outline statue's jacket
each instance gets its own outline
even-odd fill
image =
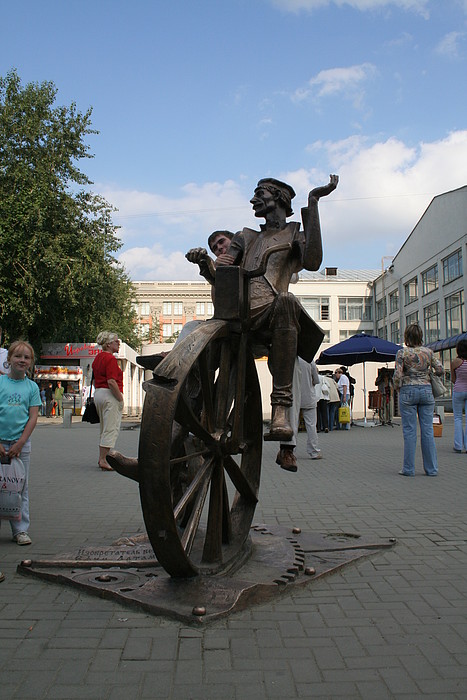
[[[237,264],[249,271],[259,268],[265,253],[270,247],[289,244],[287,249],[271,253],[267,260],[266,269],[263,275],[251,279],[250,286],[250,306],[252,318],[259,317],[272,305],[278,294],[287,294],[292,275],[304,268],[305,242],[305,232],[300,229],[300,224],[296,222],[289,222],[282,229],[262,227],[261,232],[245,228],[233,237],[229,252],[235,256]],[[308,314],[298,300],[293,298],[298,307],[298,320],[300,328],[298,336],[298,355],[309,362],[313,359],[324,337],[324,333]]]

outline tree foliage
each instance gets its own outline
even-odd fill
[[[91,109],[84,113],[79,112],[74,102],[68,106],[54,106],[57,90],[52,82],[30,83],[23,87],[15,70],[0,78],[0,247],[0,321],[9,342],[19,337],[27,338],[38,350],[43,342],[70,342],[93,341],[101,329],[114,330],[125,341],[134,346],[138,343],[135,330],[133,306],[134,292],[126,273],[114,256],[121,246],[112,217],[113,208],[100,196],[89,191],[90,180],[78,167],[80,160],[92,157],[85,139],[90,134],[97,133],[91,126]]]

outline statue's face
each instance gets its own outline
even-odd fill
[[[269,190],[262,187],[255,188],[255,190],[253,197],[250,201],[252,205],[256,217],[265,217],[266,214],[276,209],[276,200],[273,194]]]

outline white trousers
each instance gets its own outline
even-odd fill
[[[123,406],[123,402],[118,401],[109,389],[103,388],[97,388],[94,394],[94,400],[100,420],[100,437],[99,446],[107,448],[113,448],[117,440],[119,434],[122,416]]]

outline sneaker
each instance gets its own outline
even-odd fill
[[[0,582],[1,582],[5,580],[5,576],[0,570]]]
[[[310,458],[313,460],[323,459],[322,453],[321,455],[319,452],[319,454],[313,457]]]
[[[32,544],[32,540],[26,532],[20,532],[13,536],[13,540],[19,545],[28,545]]]
[[[406,473],[406,472],[402,470],[398,472],[398,474],[404,476],[411,477],[415,476],[414,474]]]
[[[292,472],[297,472],[298,467],[297,466],[296,458],[292,448],[281,448],[278,453],[276,457],[276,463],[283,469]]]
[[[462,450],[460,449],[453,448],[453,452],[458,453],[462,453]]]

